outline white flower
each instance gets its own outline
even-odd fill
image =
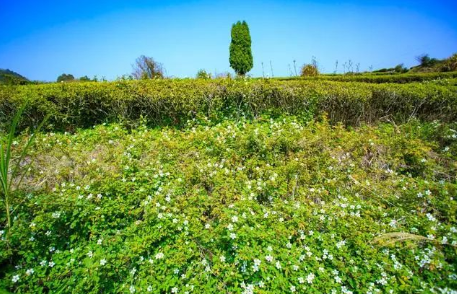
[[[334,278],[336,283],[341,283],[342,281],[340,277],[339,276],[335,276]]]
[[[230,223],[227,227],[228,230],[231,231],[233,230],[233,225],[231,224]]]
[[[275,265],[275,266],[277,269],[281,269],[282,268],[280,263],[278,260]]]
[[[297,291],[296,290],[296,287],[292,285],[290,287],[290,291],[293,292]]]
[[[47,262],[46,260],[42,260],[40,263],[40,265],[43,266],[41,267],[46,266]]]
[[[268,262],[272,262],[273,260],[273,256],[269,255],[268,254],[265,258]]]
[[[135,293],[136,291],[135,287],[132,285],[131,285],[129,289],[130,291],[130,293]]]
[[[235,233],[231,233],[230,236],[231,239],[235,239],[236,238],[236,234]]]
[[[102,259],[101,261],[100,259],[100,265],[103,266],[107,263],[106,259]]]
[[[303,277],[299,277],[298,280],[299,283],[302,284],[304,283],[304,278]]]
[[[49,261],[49,266],[52,268],[55,264],[52,260],[50,263]]]
[[[12,279],[12,282],[15,283],[19,281],[20,277],[19,275],[14,275]]]
[[[92,258],[93,256],[93,252],[91,251],[90,250],[87,254],[89,258]]]
[[[313,273],[309,273],[311,274],[308,274],[307,278],[306,278],[308,283],[311,284],[312,284],[313,280],[314,280],[315,276]]]
[[[220,260],[221,262],[225,262],[226,260],[225,256],[221,255],[223,256],[220,256]]]
[[[172,293],[178,293],[178,288],[177,287],[173,287],[171,290]]]
[[[31,275],[34,273],[34,269],[32,268],[33,269],[29,269],[26,271],[26,275],[30,276]]]
[[[98,239],[97,244],[97,245],[101,245],[103,241],[102,239]]]
[[[161,252],[160,252],[156,254],[155,257],[157,259],[162,259],[164,256],[165,255]]]
[[[208,222],[205,226],[205,229],[209,229],[210,228],[210,224]]]
[[[238,217],[237,216],[233,216],[232,218],[232,222],[238,222]]]
[[[150,286],[148,286],[147,289],[148,292],[152,292],[152,287]]]
[[[343,246],[345,245],[345,240],[343,240],[338,242],[337,241],[336,247],[339,249]]]

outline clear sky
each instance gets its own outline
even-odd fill
[[[410,0],[406,1],[375,0],[273,1],[226,0],[222,1],[188,1],[116,0],[40,1],[0,0],[0,68],[8,68],[34,80],[54,81],[61,73],[72,73],[76,78],[84,75],[104,77],[111,80],[124,74],[130,74],[135,60],[140,55],[150,56],[163,64],[167,76],[182,77],[193,77],[200,68],[212,73],[233,72],[229,66],[230,25],[239,20],[246,20],[251,31],[254,66],[250,73],[254,76],[262,76],[262,61],[264,66],[265,75],[271,75],[270,60],[272,64],[274,76],[289,76],[295,59],[297,66],[307,63],[315,56],[322,72],[333,72],[338,59],[340,72],[344,62],[350,60],[355,64],[360,63],[360,70],[395,66],[400,63],[410,66],[417,64],[415,57],[426,52],[432,57],[445,58],[457,51],[457,0],[435,1]]]

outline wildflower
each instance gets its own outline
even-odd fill
[[[205,229],[209,229],[210,228],[210,224],[207,223],[205,226]]]
[[[136,291],[135,287],[132,285],[131,285],[129,289],[130,293],[135,293]]]
[[[43,266],[41,267],[46,266],[47,262],[46,260],[42,260],[40,263],[40,265]]]
[[[89,258],[92,258],[93,256],[93,252],[91,251],[90,250],[87,254]]]
[[[148,292],[152,292],[152,287],[150,286],[148,286],[147,289]]]
[[[304,283],[304,278],[303,277],[299,277],[298,280],[299,283],[302,284]]]
[[[231,239],[235,239],[236,238],[236,234],[235,233],[231,233],[230,236]]]
[[[107,263],[106,259],[102,259],[101,261],[100,259],[100,265],[103,266]]]
[[[275,265],[275,266],[277,269],[281,269],[282,268],[280,263],[278,260]]]
[[[339,249],[345,245],[345,240],[344,240],[337,242],[336,247]]]
[[[52,261],[50,262],[49,263],[49,267],[51,267],[51,268],[56,264]]]
[[[33,268],[31,269],[26,270],[26,275],[29,276],[33,274],[34,273],[34,269]]]
[[[171,290],[171,293],[178,293],[178,288],[177,287],[173,287]]]
[[[162,259],[164,256],[164,254],[160,252],[156,254],[155,257],[157,259]]]
[[[221,262],[225,262],[226,260],[225,256],[221,255],[223,256],[220,256],[220,260]]]
[[[306,278],[308,283],[311,284],[312,284],[313,280],[314,280],[315,276],[313,273],[309,273],[311,274],[308,274],[307,278]]]
[[[232,222],[238,222],[238,217],[237,216],[233,216],[232,218]]]
[[[296,287],[292,285],[290,287],[290,291],[293,292],[297,291],[296,290]]]
[[[269,255],[268,254],[265,258],[268,262],[272,262],[273,260],[273,256]]]
[[[14,275],[12,279],[12,282],[15,283],[19,281],[20,280],[20,276],[18,275]]]
[[[101,245],[103,241],[101,238],[99,240],[98,238],[97,245]]]

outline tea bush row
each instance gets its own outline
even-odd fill
[[[288,114],[315,117],[327,112],[331,123],[341,122],[348,125],[355,125],[365,122],[371,123],[382,119],[386,119],[403,122],[415,117],[426,120],[454,121],[457,117],[457,92],[455,86],[432,83],[388,84],[374,84],[350,82],[344,83],[328,81],[227,80],[160,80],[156,81],[129,81],[102,83],[71,83],[0,87],[0,125],[5,126],[19,106],[27,101],[28,105],[21,129],[34,124],[50,113],[50,130],[71,130],[79,127],[84,128],[105,122],[136,122],[143,116],[153,125],[173,125],[180,126],[189,119],[206,116],[213,120],[228,117],[248,116],[255,117],[265,113],[276,115]]]

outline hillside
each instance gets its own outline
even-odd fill
[[[26,84],[30,81],[29,80],[23,76],[15,72],[8,69],[0,69],[0,84],[11,84],[15,85],[22,84]]]

